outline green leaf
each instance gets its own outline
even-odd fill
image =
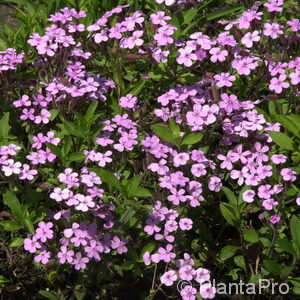
[[[186,10],[183,14],[183,18],[184,20],[183,25],[188,24],[196,17],[198,13],[197,9],[188,9],[190,10]]]
[[[295,215],[293,215],[291,219],[290,226],[291,236],[292,234],[293,246],[294,248],[298,258],[300,257],[300,222],[299,218]]]
[[[235,14],[235,16],[237,12],[242,10],[244,7],[241,5],[236,5],[231,7],[219,10],[217,10],[207,15],[206,18],[209,22],[210,21],[226,16],[227,16],[231,14]]]
[[[22,238],[16,237],[16,239],[15,237],[9,245],[9,247],[19,247],[23,245],[24,243],[24,239]]]
[[[136,96],[140,93],[144,86],[146,82],[145,80],[141,80],[136,83],[130,86],[131,87],[127,90],[126,94],[130,93],[131,94],[135,96]]]
[[[19,220],[20,222],[22,219],[22,210],[21,205],[19,201],[13,192],[9,191],[6,191],[3,195],[4,204],[6,204],[10,209],[15,219]]]
[[[57,116],[59,112],[59,110],[57,109],[52,109],[51,111],[50,109],[51,116],[50,117],[50,121],[53,121]]]
[[[244,270],[246,270],[244,258],[243,256],[235,256],[234,259],[234,261],[236,265]]]
[[[269,259],[265,259],[263,262],[263,266],[266,270],[272,274],[276,275],[280,275],[281,273],[281,267],[278,263],[274,261]]]
[[[291,254],[291,255],[296,256],[295,249],[294,251],[292,243],[286,238],[288,237],[283,237],[285,238],[278,239],[276,243],[277,247],[283,251],[284,251]]]
[[[74,125],[73,123],[69,122],[65,122],[64,125],[65,130],[70,134],[78,137],[85,138],[86,136],[86,132],[82,129]]]
[[[292,290],[295,295],[300,295],[300,287],[294,287]]]
[[[7,137],[9,135],[9,131],[11,127],[9,125],[9,120],[10,114],[11,113],[7,112],[6,113],[5,112],[0,120],[0,137],[3,138]]]
[[[38,294],[40,294],[48,299],[53,300],[59,300],[59,297],[57,296],[53,293],[43,290],[42,290],[38,292],[40,293]]]
[[[76,300],[83,300],[86,295],[86,293],[81,291],[74,291],[75,297],[76,295]]]
[[[259,241],[259,237],[257,233],[254,229],[251,229],[243,233],[243,237],[245,241],[252,243],[257,243]]]
[[[172,135],[176,138],[180,136],[180,127],[174,120],[170,118],[169,120],[169,124],[171,131]]]
[[[0,284],[1,284],[9,282],[9,280],[2,275],[0,275]]]
[[[295,147],[293,142],[291,138],[285,134],[281,132],[271,131],[268,132],[274,142],[279,146],[284,149],[289,150],[295,150]]]
[[[290,282],[295,286],[300,288],[300,277],[296,277],[289,279]]]
[[[249,283],[253,283],[257,285],[259,284],[259,280],[261,279],[261,275],[257,274],[252,274],[249,280]]]
[[[223,248],[222,249],[220,253],[220,258],[223,262],[224,261],[232,257],[236,252],[239,248],[238,246],[237,246],[228,245]]]
[[[128,197],[133,197],[134,194],[137,190],[141,182],[140,178],[137,176],[135,176],[132,178],[128,181],[127,181],[126,185],[126,189],[127,191]]]
[[[162,124],[155,124],[151,126],[151,128],[157,136],[163,140],[173,144],[177,146],[179,149],[179,143],[173,135],[171,131],[166,125]]]
[[[0,221],[0,225],[4,227],[4,230],[9,231],[15,231],[20,229],[23,228],[22,224],[20,222],[14,221],[2,221],[1,223]]]
[[[300,138],[300,115],[274,115],[274,118],[283,125],[284,128],[291,132],[299,138]]]
[[[85,159],[85,155],[83,153],[77,152],[73,152],[75,153],[70,154],[68,158],[69,161],[83,161]]]
[[[118,190],[122,191],[121,183],[120,182],[114,174],[107,170],[99,168],[100,167],[93,167],[89,169],[94,172],[100,177],[103,182],[107,184],[110,190],[111,191],[113,187],[117,188]]]
[[[230,204],[232,204],[234,206],[238,205],[238,202],[235,195],[234,194],[230,189],[224,186],[221,189],[225,194]]]
[[[232,225],[233,226],[237,226],[239,218],[237,217],[235,209],[230,205],[230,204],[222,202],[224,203],[220,203],[220,209],[223,217],[224,217],[228,224]]]
[[[136,197],[152,197],[152,193],[147,189],[142,187],[140,187],[134,192],[133,196]]]
[[[34,227],[30,218],[28,217],[30,216],[26,216],[23,221],[23,222],[27,228],[30,233],[33,234],[34,234]]]
[[[69,134],[64,140],[64,144],[61,151],[64,158],[65,157],[67,156],[67,155],[70,151],[73,144],[72,138]]]
[[[142,257],[144,254],[144,253],[148,251],[150,254],[155,248],[155,244],[154,242],[150,242],[148,243],[142,248],[140,256]]]
[[[89,106],[88,111],[87,109],[85,117],[88,122],[92,119],[95,112],[98,106],[98,103],[99,102],[96,101],[92,102]]]
[[[132,208],[130,208],[124,212],[121,216],[120,218],[120,222],[123,224],[126,224],[136,213],[136,211]]]
[[[126,270],[130,270],[134,268],[134,264],[132,262],[128,261],[126,262],[121,265],[121,269]]]
[[[201,133],[196,133],[192,132],[194,133],[190,133],[184,136],[184,137],[181,144],[184,145],[192,145],[197,143],[201,141],[203,137],[203,134]]]

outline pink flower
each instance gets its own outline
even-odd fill
[[[213,299],[215,296],[216,292],[216,288],[209,283],[203,283],[202,285],[201,283],[200,289],[199,291],[202,298],[207,299]]]
[[[35,110],[34,108],[26,109],[26,108],[22,110],[22,115],[20,117],[21,120],[26,120],[28,119],[33,120],[35,119],[34,112],[35,114]]]
[[[29,165],[27,164],[23,164],[22,169],[19,175],[19,177],[21,180],[25,180],[25,179],[29,180],[33,180],[35,175],[37,175],[38,171],[36,170],[31,170]]]
[[[281,164],[286,162],[287,161],[287,157],[285,155],[281,154],[276,154],[272,155],[271,159],[274,164]]]
[[[151,255],[147,250],[143,255],[143,260],[145,265],[150,265],[152,261],[151,260]]]
[[[125,246],[128,242],[128,240],[126,239],[121,240],[119,237],[115,236],[114,237],[112,241],[112,244],[111,245],[112,249],[116,249],[119,254],[126,253],[128,250],[126,246]]]
[[[51,113],[46,109],[42,109],[40,113],[40,115],[35,117],[34,121],[36,124],[40,124],[41,122],[45,124],[49,123],[49,119],[51,115]]]
[[[59,138],[55,138],[54,136],[54,132],[50,131],[48,133],[47,131],[47,136],[45,138],[46,142],[50,143],[54,145],[58,145],[60,141],[60,139]]]
[[[181,230],[188,230],[192,229],[192,227],[193,221],[191,219],[187,218],[182,218],[179,222],[179,226]]]
[[[210,280],[210,274],[209,270],[208,270],[204,268],[199,268],[195,270],[194,279],[197,282],[201,284],[205,282],[206,281]]]
[[[42,264],[46,264],[48,263],[51,256],[51,252],[47,251],[41,251],[39,254],[34,257],[34,261],[37,262],[41,262]]]
[[[100,84],[92,77],[87,78],[86,80],[82,80],[81,82],[81,86],[85,91],[86,92],[93,92],[97,91],[98,88]]]
[[[175,3],[176,0],[155,0],[156,2],[160,4],[165,3],[165,5],[170,6]]]
[[[272,210],[274,206],[277,206],[278,204],[279,203],[272,198],[268,199],[267,199],[262,202],[263,207],[267,210]]]
[[[36,250],[41,248],[42,246],[42,245],[37,239],[34,235],[32,238],[33,239],[27,238],[25,238],[24,241],[24,249],[30,252],[31,253],[37,252],[36,251]]]
[[[204,164],[200,163],[198,164],[193,164],[191,169],[191,173],[196,177],[200,177],[207,174],[207,172]]]
[[[35,238],[36,236],[36,238],[41,240],[41,242],[45,243],[48,239],[52,239],[54,235],[54,233],[52,229],[51,228],[53,227],[53,223],[52,222],[48,222],[46,223],[42,221],[38,223],[38,227],[39,226],[36,230]]]
[[[248,191],[243,192],[242,196],[244,201],[248,203],[250,203],[254,201],[255,193],[255,191],[251,190],[246,190]]]
[[[57,256],[59,259],[59,263],[64,264],[65,262],[72,263],[73,261],[74,251],[72,250],[68,250],[66,246],[62,246],[60,249],[62,250],[59,252],[58,252]]]
[[[255,31],[251,33],[251,32],[246,33],[242,39],[241,38],[241,42],[248,48],[251,48],[253,46],[253,42],[258,42],[260,39],[259,33],[256,29]]]
[[[180,189],[178,190],[174,188],[171,189],[172,195],[167,196],[167,200],[171,201],[173,204],[174,205],[179,205],[180,202],[185,202],[186,200],[185,191],[184,189]]]
[[[170,53],[171,52],[167,50],[165,51],[164,51],[160,48],[155,48],[152,53],[152,57],[158,62],[162,62],[164,63],[168,61],[168,57]]]
[[[127,94],[126,96],[121,97],[119,101],[119,105],[124,108],[131,109],[132,109],[136,106],[137,102],[137,97],[136,97],[131,94]]]
[[[2,171],[3,171],[5,176],[11,176],[13,174],[20,174],[21,170],[21,168],[22,164],[20,162],[16,162],[12,159],[8,159],[6,162],[6,164],[2,166]]]
[[[276,224],[276,223],[280,222],[281,218],[280,216],[275,214],[276,215],[272,215],[269,219],[269,220],[272,224]]]
[[[226,156],[225,156],[221,154],[218,155],[217,158],[222,161],[223,161],[220,166],[222,170],[223,169],[226,168],[228,170],[232,170],[233,166],[232,164],[233,160],[232,156],[231,155],[232,151],[230,150],[229,150]]]
[[[237,100],[237,96],[233,94],[229,95],[225,94],[227,93],[222,93],[221,95],[221,99],[222,99],[219,104],[220,108],[223,108],[227,113],[231,113],[234,110],[238,110],[240,107],[239,101]]]
[[[167,24],[166,21],[170,20],[172,18],[170,17],[165,15],[165,12],[161,11],[159,11],[155,14],[151,14],[150,17],[152,23],[156,25],[160,25],[163,26]]]
[[[247,57],[241,57],[237,56],[232,62],[232,67],[235,68],[239,75],[248,75],[252,72],[250,71],[253,70],[258,66],[257,59],[253,57],[245,56]]]
[[[177,167],[181,166],[182,165],[186,165],[190,158],[189,154],[188,154],[184,152],[183,153],[179,153],[174,156],[174,166]]]
[[[264,2],[264,6],[267,7],[268,12],[280,12],[284,9],[281,7],[279,7],[283,5],[284,1],[282,0],[268,0],[265,4]]]
[[[219,87],[224,87],[222,86],[230,87],[232,86],[232,82],[236,80],[236,77],[234,75],[230,75],[230,73],[226,72],[228,73],[221,72],[223,73],[214,76],[214,79],[218,82],[215,84]]]
[[[274,192],[271,185],[270,184],[267,184],[259,186],[258,191],[258,196],[263,199],[267,199],[271,198],[271,197],[274,193]]]
[[[93,202],[93,198],[90,196],[85,196],[81,194],[77,194],[76,193],[75,198],[78,202],[78,203],[75,207],[75,209],[81,211],[85,212],[89,210],[89,208],[92,208],[96,206],[95,202]]]
[[[112,158],[110,156],[112,155],[112,151],[108,150],[110,151],[106,151],[105,153],[101,153],[99,152],[95,155],[94,160],[96,162],[98,162],[98,166],[103,167],[107,166],[105,165],[112,162]]]
[[[195,288],[191,285],[187,284],[188,285],[184,285],[184,287],[180,290],[180,294],[183,300],[194,300],[196,299],[197,289]]]
[[[154,35],[154,39],[157,43],[158,46],[164,46],[168,44],[172,44],[174,41],[174,40],[171,36],[174,32],[176,29],[176,27],[168,24],[159,28],[157,33]]]
[[[211,56],[210,60],[215,63],[215,62],[219,61],[221,62],[225,61],[227,56],[228,56],[228,54],[227,50],[221,50],[221,48],[217,47],[210,49],[209,54],[210,52]]]
[[[28,95],[24,95],[21,97],[22,98],[18,100],[13,102],[13,105],[16,107],[21,107],[25,106],[27,107],[31,106],[31,100],[30,102],[29,97]]]
[[[273,90],[277,93],[281,93],[283,89],[284,88],[288,88],[290,84],[284,81],[286,79],[286,75],[283,74],[279,76],[279,78],[274,77],[274,78],[271,79],[271,82],[268,89]]]
[[[211,191],[218,192],[220,191],[222,186],[222,182],[221,179],[215,176],[213,176],[209,178],[208,183],[208,187]]]
[[[296,32],[300,30],[300,20],[298,19],[294,19],[287,21],[287,24],[291,27],[291,31],[294,32]]]
[[[193,48],[188,46],[184,47],[186,48],[182,48],[178,50],[179,54],[180,54],[178,58],[177,56],[177,60],[178,64],[182,64],[188,67],[192,66],[193,62],[197,60],[197,55],[193,53]]]
[[[298,174],[290,168],[283,168],[280,173],[283,178],[284,181],[292,181],[290,182],[296,181],[296,176],[294,175]]]
[[[211,45],[213,44],[210,39],[209,36],[205,35],[201,32],[196,32],[192,34],[191,33],[190,38],[196,40],[196,42],[201,48],[201,50],[207,50],[211,49]]]
[[[127,48],[132,49],[136,46],[140,46],[143,45],[144,41],[140,38],[143,34],[144,33],[141,29],[140,31],[137,31],[133,32],[132,36],[127,39],[123,39],[120,44],[121,48]]]
[[[174,270],[170,270],[170,271],[165,272],[160,278],[161,283],[167,286],[172,286],[174,282],[175,281],[177,280],[177,276]]]
[[[186,266],[182,266],[179,270],[179,275],[180,279],[185,280],[192,280],[193,278],[194,273],[195,275],[195,271],[192,266],[188,265],[184,265]]]
[[[82,257],[82,254],[79,252],[77,252],[73,258],[72,264],[74,265],[76,270],[78,270],[85,269],[86,267],[86,263],[90,262],[88,257]]]
[[[50,56],[50,57],[55,55],[55,51],[56,51],[58,47],[57,44],[53,44],[49,45],[46,43],[41,43],[39,44],[38,44],[36,48],[38,52],[38,54],[43,55],[47,54],[46,55]]]
[[[300,72],[299,70],[295,70],[297,71],[290,73],[291,82],[293,85],[297,85],[300,81]]]
[[[265,36],[269,36],[273,39],[275,39],[279,36],[277,35],[283,34],[283,31],[281,29],[281,25],[280,25],[276,23],[265,23],[264,25],[264,29],[263,33]]]
[[[69,199],[69,198],[71,195],[71,191],[68,189],[67,188],[63,189],[56,187],[50,195],[50,198],[56,200],[58,202]]]

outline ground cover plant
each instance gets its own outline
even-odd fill
[[[296,299],[300,292],[299,260],[300,256],[300,194],[299,183],[300,141],[299,91],[300,77],[300,26],[298,2],[282,0],[229,2],[180,0],[148,0],[144,1],[57,1],[43,2],[13,1],[7,3],[16,10],[17,27],[2,26],[0,60],[1,104],[0,129],[0,188],[2,199],[0,206],[0,291],[3,299],[227,299],[234,295],[220,295],[211,280],[225,283],[238,282],[258,284],[261,279],[289,286],[288,294],[284,294],[277,288],[264,290],[261,294],[242,295],[243,299]]]

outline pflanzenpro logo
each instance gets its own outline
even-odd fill
[[[227,283],[221,282],[217,283],[215,279],[211,281],[206,281],[202,283],[197,287],[193,286],[190,281],[182,280],[177,283],[177,288],[181,295],[194,293],[195,287],[202,297],[202,298],[207,299],[214,298],[215,295],[233,295],[237,294],[242,295],[258,295],[267,294],[272,295],[279,294],[284,295],[289,293],[290,288],[287,283],[277,283],[272,281],[268,279],[259,279],[258,284],[252,283],[246,283],[241,280],[238,282]]]

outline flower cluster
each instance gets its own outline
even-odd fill
[[[161,11],[153,12],[149,17],[139,10],[128,15],[129,5],[118,6],[107,12],[89,27],[79,21],[86,16],[86,12],[65,8],[50,16],[51,25],[46,28],[44,35],[33,33],[28,42],[34,49],[37,58],[31,66],[37,70],[38,80],[21,90],[21,95],[12,101],[12,107],[19,109],[21,126],[28,134],[28,142],[22,144],[10,142],[0,146],[1,175],[9,177],[11,186],[21,179],[30,183],[49,184],[50,210],[44,220],[40,219],[34,234],[24,239],[24,249],[34,254],[34,261],[46,264],[52,259],[61,264],[72,264],[76,270],[85,269],[90,261],[100,262],[104,255],[118,256],[128,252],[128,257],[134,256],[137,248],[131,247],[132,236],[119,226],[120,199],[134,202],[132,206],[127,203],[122,206],[128,215],[144,206],[138,213],[142,220],[135,228],[134,235],[146,240],[152,239],[153,249],[142,252],[140,261],[159,272],[160,284],[171,287],[181,280],[194,281],[201,284],[200,293],[203,298],[213,298],[217,290],[207,282],[214,274],[211,268],[181,241],[188,240],[198,234],[196,214],[228,191],[228,186],[234,189],[233,195],[240,195],[238,209],[247,215],[245,208],[252,207],[259,213],[258,219],[271,228],[279,226],[284,216],[282,201],[297,178],[296,169],[292,167],[292,157],[285,151],[278,151],[275,137],[282,134],[281,124],[277,122],[276,116],[269,118],[260,105],[270,106],[273,112],[272,101],[279,93],[294,100],[299,94],[300,72],[300,58],[294,54],[293,49],[299,39],[300,21],[295,18],[284,23],[277,18],[264,22],[262,9],[274,15],[282,11],[283,1],[269,0],[262,5],[257,3],[233,21],[218,21],[225,30],[214,36],[207,32],[191,29],[179,40],[180,33],[168,13]],[[161,78],[169,77],[167,83],[176,82],[171,86],[155,85],[152,90],[155,96],[145,98],[143,92],[135,93],[135,88],[124,88],[114,72],[113,77],[117,84],[110,80],[111,73],[98,75],[92,65],[98,58],[98,53],[108,58],[109,47],[117,47],[129,70],[131,61],[143,59],[147,62],[140,69],[157,68]],[[0,52],[0,72],[16,69],[16,64],[22,62],[23,54],[17,55],[13,48]],[[141,181],[151,181],[147,187],[154,189],[153,202],[149,202],[151,193],[142,187],[141,193],[135,193],[140,187],[130,178],[134,172]],[[180,292],[182,299],[196,300],[196,289],[187,284]],[[195,3],[195,1],[155,0],[167,6]],[[278,55],[268,54],[268,45],[279,45]],[[139,76],[151,85],[155,81],[150,73]],[[140,158],[142,171],[130,167]],[[105,170],[109,175],[109,181],[103,177]],[[101,73],[107,63],[101,62]],[[293,148],[293,140],[287,136],[288,140]],[[295,204],[300,205],[299,194]]]
[[[58,174],[58,179],[61,184],[60,187],[55,187],[49,197],[60,205],[60,210],[56,212],[50,211],[49,216],[53,221],[48,223],[42,222],[39,223],[34,235],[30,238],[26,238],[24,244],[25,249],[31,253],[36,253],[35,257],[35,261],[45,264],[49,261],[50,257],[57,259],[60,264],[68,263],[73,265],[78,270],[86,268],[86,264],[93,259],[100,261],[103,254],[108,253],[115,249],[120,254],[127,252],[126,245],[128,241],[110,233],[114,225],[113,213],[114,209],[113,205],[102,200],[104,196],[104,190],[98,186],[102,183],[100,178],[93,172],[84,167],[79,175],[70,168],[65,169],[64,173]],[[80,213],[93,216],[96,221],[92,223],[77,223],[73,221]],[[57,242],[56,248],[61,250],[54,253],[47,248],[48,242],[50,246]],[[63,236],[55,236],[53,229],[54,225],[56,228],[56,232],[62,232]]]
[[[104,132],[98,135],[96,142],[99,145],[103,147],[113,144],[113,148],[120,152],[127,150],[132,151],[134,146],[138,144],[137,137],[138,139],[137,130],[137,124],[129,118],[128,113],[123,115],[117,115],[111,120],[107,120],[103,122],[105,126],[104,126],[103,130]],[[107,151],[108,155],[111,155],[111,151]],[[119,142],[114,143],[117,137]]]
[[[4,51],[0,51],[0,74],[6,71],[11,70],[16,70],[17,64],[18,64],[22,63],[24,56],[24,54],[17,54],[15,49],[11,48],[9,48]]]

